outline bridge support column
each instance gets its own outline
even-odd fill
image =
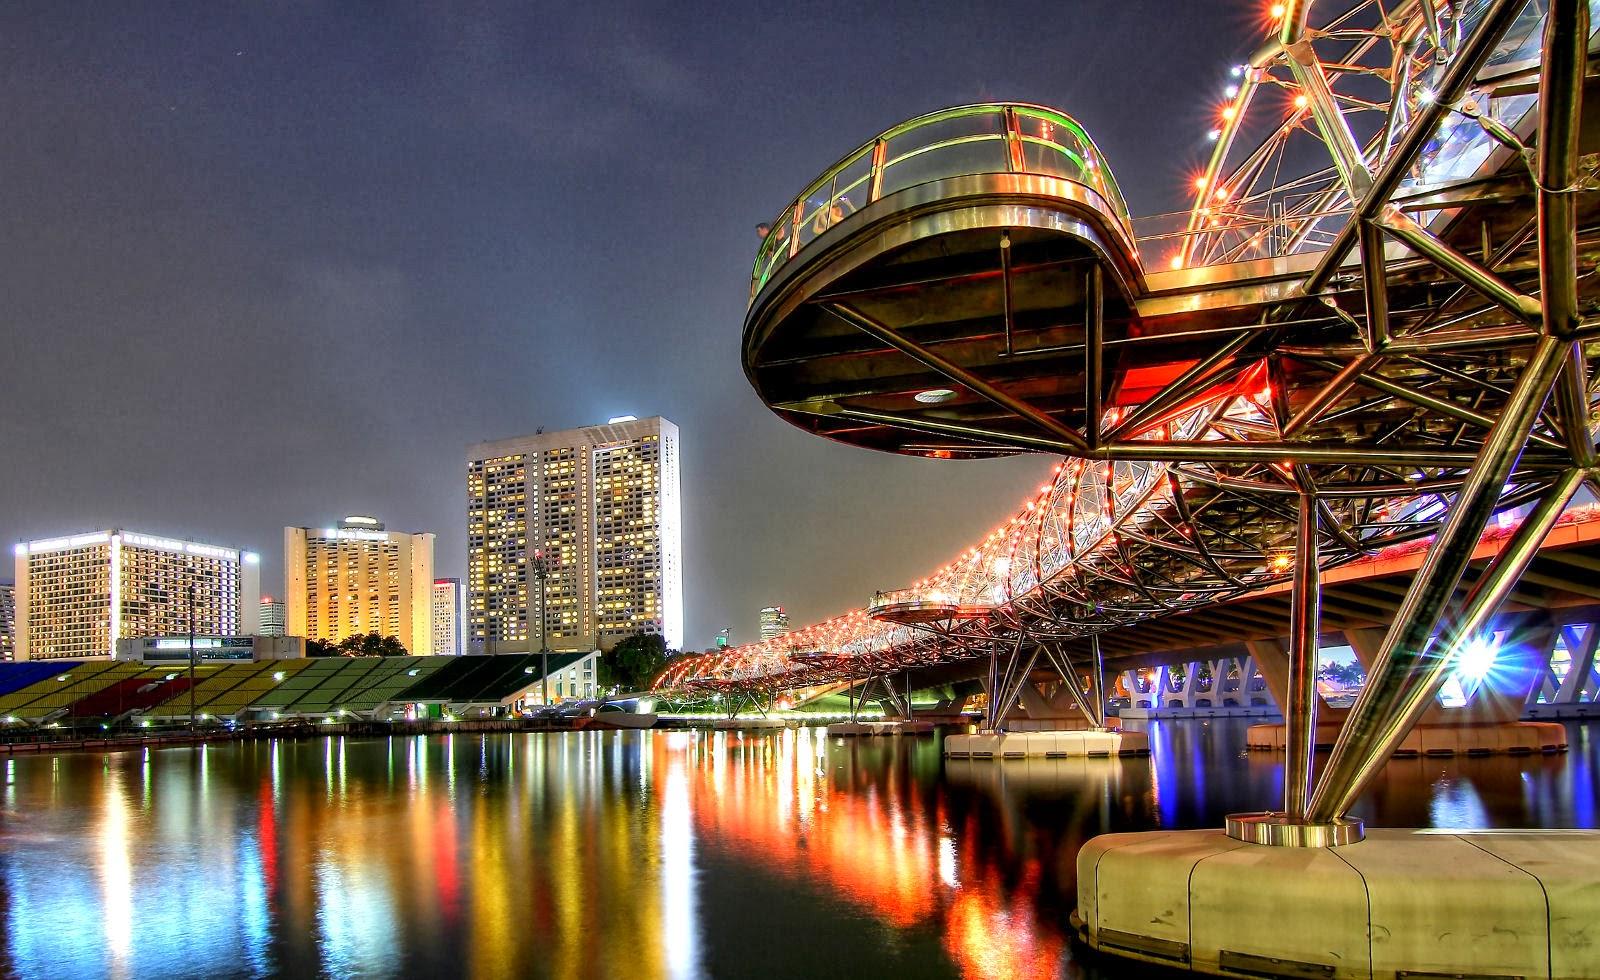
[[[1276,705],[1281,709],[1288,702],[1288,658],[1278,640],[1247,640],[1246,644],[1257,669],[1263,677],[1267,689]]]
[[[1291,631],[1287,669],[1287,698],[1284,705],[1286,753],[1283,810],[1229,815],[1226,819],[1227,836],[1248,843],[1302,846],[1331,846],[1360,840],[1364,829],[1360,821],[1339,816],[1321,821],[1308,820],[1316,740],[1316,725],[1319,697],[1316,686],[1320,647],[1320,572],[1318,539],[1320,523],[1317,499],[1304,486],[1300,495],[1290,616]]]

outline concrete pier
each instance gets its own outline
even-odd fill
[[[1509,754],[1551,754],[1568,751],[1567,729],[1558,722],[1512,722],[1421,724],[1412,729],[1394,753],[1395,757]],[[1250,750],[1284,751],[1284,724],[1280,723],[1250,725],[1246,737],[1246,745]],[[1315,738],[1317,750],[1331,749],[1342,724],[1342,719],[1317,725]]]
[[[1600,948],[1595,925],[1600,913],[1600,831],[1489,831],[1369,829],[1361,842],[1330,848],[1276,847],[1242,843],[1219,831],[1176,831],[1104,835],[1090,840],[1077,857],[1078,903],[1073,922],[1088,945],[1107,953],[1217,975],[1388,979],[1411,976],[1492,978],[1535,977],[1565,980],[1600,977]]]
[[[1095,757],[1149,754],[1148,740],[1144,733],[1101,730],[1076,730],[1072,731],[1038,731],[962,734],[952,734],[945,738],[943,752],[947,758],[976,759],[1065,758],[1080,756]]]

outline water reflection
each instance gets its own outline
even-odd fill
[[[435,975],[585,977],[812,976],[818,973],[1038,977],[1117,975],[1116,965],[1074,962],[1066,924],[1075,891],[1074,858],[1085,839],[1105,831],[1217,825],[1226,812],[1263,806],[1282,790],[1279,761],[1243,752],[1242,725],[1192,722],[1151,726],[1152,758],[944,762],[933,739],[824,740],[817,732],[591,733],[283,742],[6,760],[0,831],[0,975]],[[1464,826],[1594,826],[1596,742],[1576,726],[1569,757],[1396,761],[1357,809],[1377,824]]]

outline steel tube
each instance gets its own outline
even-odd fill
[[[1036,647],[1030,654],[1021,670],[1009,680],[1002,707],[999,713],[997,726],[1004,723],[1006,717],[1014,706],[1021,691],[1036,663],[1041,649]],[[1013,654],[1012,670],[1016,668],[1016,658],[1020,657],[1020,649]]]
[[[1492,417],[1450,400],[1436,397],[1375,374],[1363,373],[1360,379],[1362,385],[1393,396],[1401,400],[1433,412],[1442,417],[1452,418],[1478,427],[1489,428],[1495,423]],[[1551,438],[1536,434],[1531,437],[1533,441],[1545,446],[1558,449],[1563,448],[1563,444]]]
[[[927,367],[966,387],[986,399],[1056,436],[1069,445],[1082,450],[1089,447],[1078,432],[1055,418],[997,388],[966,369],[903,337],[892,329],[842,304],[827,304],[824,308],[874,338],[898,350]]]
[[[1064,440],[986,429],[964,424],[924,418],[911,418],[880,412],[834,406],[829,410],[810,413],[900,428],[986,443],[996,448],[1030,452],[1047,452],[1070,456],[1080,454]],[[786,405],[785,409],[792,411],[808,411],[797,405]]]
[[[1536,323],[1541,315],[1539,301],[1514,289],[1493,272],[1441,240],[1399,212],[1393,212],[1378,223],[1382,228],[1484,297],[1526,322]]]
[[[1308,425],[1316,421],[1327,408],[1348,391],[1365,372],[1376,367],[1380,360],[1375,356],[1359,357],[1348,363],[1335,374],[1298,413],[1289,419],[1282,429],[1283,438],[1291,438]]]
[[[1121,442],[1103,447],[1089,455],[1094,459],[1158,462],[1174,461],[1224,463],[1296,463],[1414,467],[1449,467],[1470,465],[1476,456],[1472,451],[1410,445],[1375,448],[1300,443],[1264,442],[1180,441],[1160,442],[1152,441]]]
[[[1524,323],[1461,329],[1444,330],[1413,336],[1392,337],[1384,353],[1393,354],[1428,353],[1439,351],[1502,347],[1536,339],[1538,331]],[[1324,357],[1336,354],[1355,356],[1365,353],[1364,348],[1324,347],[1315,348],[1297,345],[1284,345],[1278,349],[1283,353],[1299,356]]]
[[[998,644],[990,643],[990,659],[988,671],[988,694],[987,727],[989,731],[997,731],[996,718],[996,707],[999,698],[998,685],[999,681],[998,672]]]
[[[1101,432],[1103,344],[1103,293],[1102,270],[1097,263],[1086,276],[1085,303],[1086,311],[1085,334],[1085,396],[1086,412],[1084,431],[1090,447],[1099,445]]]
[[[1106,700],[1104,686],[1104,662],[1099,634],[1092,634],[1089,638],[1092,660],[1091,690],[1094,699],[1092,721],[1099,728],[1104,728],[1106,723]]]
[[[1093,709],[1077,686],[1071,664],[1064,651],[1046,646],[1044,649],[1047,657],[1066,685],[1079,709],[1092,726],[1101,727],[1096,720]]]
[[[1373,222],[1361,222],[1360,238],[1366,320],[1366,340],[1369,351],[1382,351],[1389,343],[1389,309],[1387,291],[1387,278],[1382,231]]]
[[[1310,38],[1301,36],[1292,41],[1285,39],[1285,51],[1290,69],[1307,99],[1318,130],[1329,151],[1340,177],[1340,181],[1351,200],[1359,200],[1372,184],[1372,178],[1353,135],[1333,93]],[[1302,9],[1302,14],[1310,7],[1308,2]]]
[[[1481,18],[1478,27],[1447,69],[1436,90],[1436,97],[1420,109],[1402,135],[1399,144],[1381,165],[1356,210],[1306,281],[1306,294],[1320,292],[1353,244],[1362,221],[1375,219],[1388,202],[1399,183],[1410,171],[1420,150],[1465,91],[1502,36],[1526,5],[1525,0],[1494,0]]]
[[[1231,338],[1218,349],[1189,367],[1160,393],[1122,422],[1105,438],[1114,441],[1128,434],[1137,433],[1165,412],[1216,379],[1239,352],[1255,338],[1255,333],[1245,332]]]
[[[1548,9],[1543,45],[1544,53],[1540,87],[1538,227],[1541,297],[1544,303],[1545,329],[1557,336],[1571,336],[1579,324],[1576,282],[1577,251],[1576,220],[1576,195],[1569,192],[1578,180],[1579,129],[1589,27],[1589,6],[1584,0],[1552,0]]]
[[[1390,749],[1410,730],[1403,703],[1416,675],[1428,670],[1427,644],[1466,568],[1479,539],[1526,444],[1529,433],[1567,356],[1570,343],[1542,337],[1518,380],[1500,418],[1481,447],[1477,459],[1453,502],[1450,512],[1394,616],[1370,675],[1338,738],[1306,815],[1311,822],[1325,823],[1342,814],[1345,802],[1386,760]]]
[[[1363,765],[1334,767],[1345,762],[1339,755],[1342,735],[1311,809],[1311,819],[1319,822],[1345,813],[1437,696],[1449,676],[1457,651],[1481,630],[1517,584],[1578,488],[1583,485],[1587,471],[1575,468],[1564,473],[1486,568],[1458,609],[1446,619],[1430,649],[1418,656],[1406,679],[1406,686],[1397,689],[1378,737]]]
[[[1300,496],[1290,615],[1289,674],[1288,701],[1284,712],[1286,757],[1284,780],[1284,811],[1291,820],[1299,820],[1305,817],[1311,790],[1318,694],[1316,688],[1320,631],[1320,580],[1317,533],[1319,524],[1317,502],[1312,494],[1302,492]]]
[[[1582,344],[1574,344],[1556,387],[1556,405],[1567,446],[1576,465],[1592,469],[1597,465],[1596,446],[1590,423],[1590,407],[1587,389],[1587,367]]]

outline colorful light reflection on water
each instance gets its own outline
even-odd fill
[[[1101,831],[1216,825],[1224,812],[1261,806],[1282,782],[1276,760],[1242,754],[1242,727],[1189,722],[1155,727],[1152,759],[943,763],[933,739],[826,740],[810,730],[764,733],[591,733],[270,742],[124,753],[7,759],[0,805],[0,975],[209,976],[249,975],[642,977],[872,975],[1048,978],[1119,975],[1115,961],[1075,961],[1067,932],[1077,848]],[[1594,826],[1596,744],[1588,728],[1574,727],[1574,752],[1566,758],[1398,761],[1360,809],[1378,822],[1405,825]]]

